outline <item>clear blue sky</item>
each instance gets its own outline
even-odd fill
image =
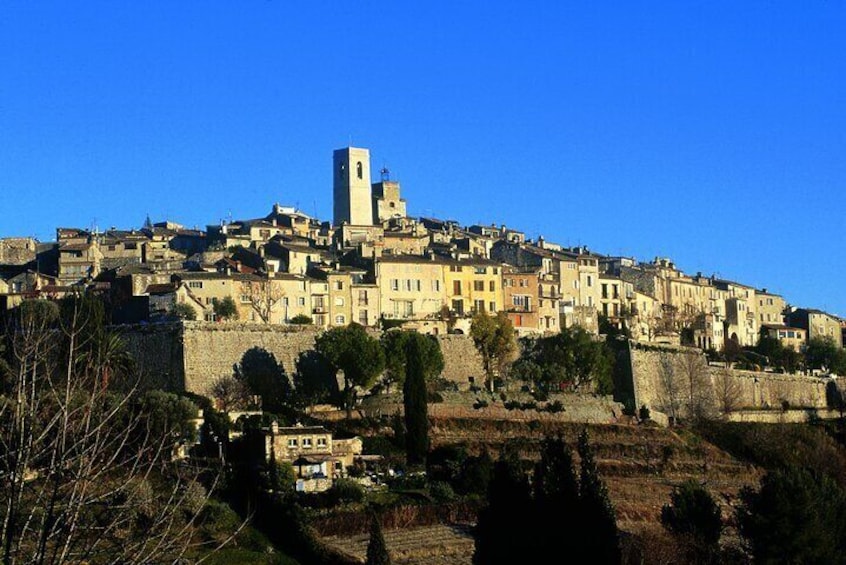
[[[385,163],[402,186],[411,214],[450,217],[465,223],[504,223],[564,244],[586,244],[595,251],[647,258],[670,255],[685,271],[713,273],[782,293],[794,304],[824,308],[846,316],[843,231],[846,202],[846,6],[840,2],[317,2],[30,2],[5,0],[0,6],[0,236],[31,235],[50,241],[57,226],[139,227],[146,216],[202,226],[227,218],[267,214],[273,202],[296,205],[323,218],[331,218],[331,150],[351,144],[371,148],[374,174]]]

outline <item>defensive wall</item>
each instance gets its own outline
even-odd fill
[[[274,355],[289,376],[295,372],[297,359],[301,353],[311,350],[321,330],[307,326],[273,326],[258,324],[191,322],[117,326],[146,383],[169,390],[208,394],[211,387],[220,378],[233,375],[234,367],[248,350],[255,347],[261,348]],[[484,375],[480,357],[469,336],[453,335],[436,336],[440,343],[445,363],[443,376],[463,389],[468,389],[472,379],[477,383],[484,383]]]
[[[839,390],[844,385],[843,379],[791,374],[738,370],[709,365],[703,353],[697,349],[627,342],[618,349],[615,382],[615,398],[631,408],[645,407],[666,414],[673,412],[670,404],[674,402],[683,408],[693,396],[698,402],[717,410],[728,408],[741,420],[752,421],[770,420],[769,416],[756,417],[756,412],[795,410],[826,416],[830,415],[832,390]],[[802,417],[793,413],[789,418]]]
[[[726,396],[730,398],[735,419],[752,420],[768,419],[765,413],[785,412],[785,408],[826,416],[830,415],[832,387],[844,387],[844,379],[733,370],[708,365],[704,355],[696,349],[620,341],[617,351],[614,400],[634,411],[644,406],[657,413],[670,414],[673,398],[683,407],[690,394],[690,379],[694,378],[698,393],[709,406],[720,409]],[[145,382],[152,386],[207,395],[215,382],[233,374],[235,366],[249,349],[259,347],[274,355],[289,376],[295,372],[297,359],[301,353],[311,350],[321,330],[306,326],[272,326],[255,324],[195,322],[118,326]],[[481,358],[468,335],[438,335],[445,362],[443,376],[466,392],[472,383],[484,384]],[[604,406],[592,420],[613,419],[612,410]],[[472,414],[481,415],[498,410],[493,406],[488,410],[474,410]],[[439,409],[447,411],[455,408],[445,406]],[[789,416],[801,418],[801,413]],[[571,415],[579,411],[571,408]]]

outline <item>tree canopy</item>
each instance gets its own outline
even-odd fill
[[[566,385],[575,389],[592,386],[600,393],[609,394],[613,388],[612,380],[613,356],[605,342],[595,340],[585,329],[578,327],[564,328],[559,334],[525,341],[523,354],[514,364],[513,369],[515,376],[540,386],[547,391]]]
[[[755,563],[846,563],[846,493],[827,476],[818,476],[807,471],[793,468],[770,471],[763,479],[761,489],[757,492],[748,488],[741,492],[742,507],[738,511],[738,521],[741,534],[748,540]]]
[[[496,376],[503,377],[506,369],[513,360],[517,350],[516,333],[510,320],[504,312],[498,312],[495,316],[491,316],[482,310],[474,316],[471,323],[470,333],[475,345],[481,356],[488,386],[491,391],[494,387],[494,380]]]
[[[240,363],[234,367],[235,378],[242,382],[253,394],[261,397],[263,409],[277,413],[283,412],[290,407],[292,400],[292,386],[283,366],[278,362],[273,354],[260,347],[253,347],[245,352]]]
[[[343,403],[349,414],[355,400],[354,387],[369,389],[385,368],[385,357],[380,341],[368,335],[364,327],[357,324],[350,324],[350,326],[333,328],[325,332],[318,337],[315,344],[315,350],[322,355],[334,372],[343,371],[344,385]]]
[[[414,342],[417,349],[418,362],[423,374],[423,378],[427,381],[439,375],[444,370],[444,360],[439,343],[434,337],[423,335],[417,332],[394,329],[383,333],[381,340],[385,353],[386,382],[402,385],[405,379],[409,347],[410,343]]]

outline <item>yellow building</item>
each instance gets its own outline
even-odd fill
[[[496,313],[503,310],[502,277],[502,265],[493,261],[482,259],[470,259],[466,260],[443,260],[443,271],[445,298],[445,303],[451,311],[460,316],[480,312]]]
[[[408,320],[416,320],[435,317],[439,315],[445,302],[444,263],[439,258],[408,255],[385,255],[375,260],[375,273],[381,314],[386,318]]]

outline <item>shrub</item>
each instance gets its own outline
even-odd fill
[[[483,399],[478,399],[474,402],[473,407],[475,409],[480,409],[488,407],[489,405],[487,401]]]
[[[326,491],[326,497],[331,505],[335,505],[339,503],[360,502],[364,499],[364,490],[362,486],[355,481],[348,479],[336,479],[329,490]]]
[[[442,481],[436,481],[431,484],[429,488],[431,496],[438,502],[446,502],[455,500],[457,497],[452,487],[449,483]]]
[[[553,413],[557,413],[565,411],[564,406],[561,401],[557,400],[546,405],[546,411]]]

